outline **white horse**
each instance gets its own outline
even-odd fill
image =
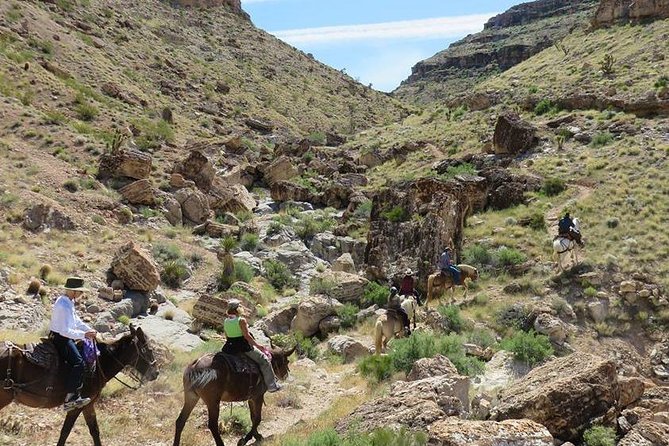
[[[387,312],[378,317],[375,326],[374,339],[375,337],[375,354],[380,355],[382,351],[386,350],[389,340],[395,337],[398,338],[404,336],[404,327],[400,316],[396,314],[391,315]],[[417,300],[412,296],[405,296],[401,302],[401,307],[407,312],[410,321],[413,320],[414,330],[416,326]]]
[[[554,258],[557,258],[558,266],[560,271],[564,271],[563,262],[562,264],[563,257],[571,253],[573,265],[578,264],[578,245],[575,240],[571,240],[567,237],[559,236],[554,239],[553,244]],[[580,222],[578,218],[572,220],[574,229],[580,232]]]

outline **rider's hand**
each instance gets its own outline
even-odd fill
[[[85,337],[91,339],[95,339],[97,335],[97,331],[93,330],[92,330],[85,333]]]

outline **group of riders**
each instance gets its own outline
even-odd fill
[[[80,395],[85,371],[85,360],[77,345],[77,341],[85,341],[89,343],[96,338],[97,332],[79,318],[75,310],[75,300],[86,292],[83,279],[76,277],[71,277],[66,280],[63,294],[57,299],[53,307],[49,336],[61,357],[70,368],[66,384],[66,396],[63,407],[66,412],[86,406],[91,400]],[[247,320],[240,314],[240,302],[232,299],[228,304],[226,316],[223,326],[227,341],[221,350],[225,353],[235,355],[242,354],[257,363],[268,391],[275,392],[281,388],[277,381],[271,365],[271,352],[258,343],[249,332]],[[406,311],[401,307],[401,296],[413,296],[420,304],[420,296],[415,287],[414,272],[408,268],[400,282],[400,289],[391,286],[387,309],[400,317],[407,335],[411,334],[409,317]],[[450,277],[455,284],[461,284],[461,271],[453,264],[451,248],[447,246],[440,256],[438,267],[445,279]],[[582,246],[581,233],[575,228],[569,212],[558,223],[559,236],[574,241]]]

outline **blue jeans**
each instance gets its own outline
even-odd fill
[[[449,274],[451,275],[456,285],[460,283],[460,279],[461,273],[459,269],[453,265],[450,265],[447,270],[442,269],[441,271],[443,275]]]
[[[79,393],[82,386],[85,367],[84,361],[78,349],[74,340],[64,337],[57,333],[52,332],[52,339],[61,359],[65,361],[70,366],[71,370],[67,377],[66,384],[66,393]]]

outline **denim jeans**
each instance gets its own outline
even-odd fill
[[[77,348],[74,340],[64,337],[57,333],[52,333],[52,339],[61,359],[67,363],[71,369],[66,381],[66,393],[78,393],[82,387],[85,364],[81,355]]]

